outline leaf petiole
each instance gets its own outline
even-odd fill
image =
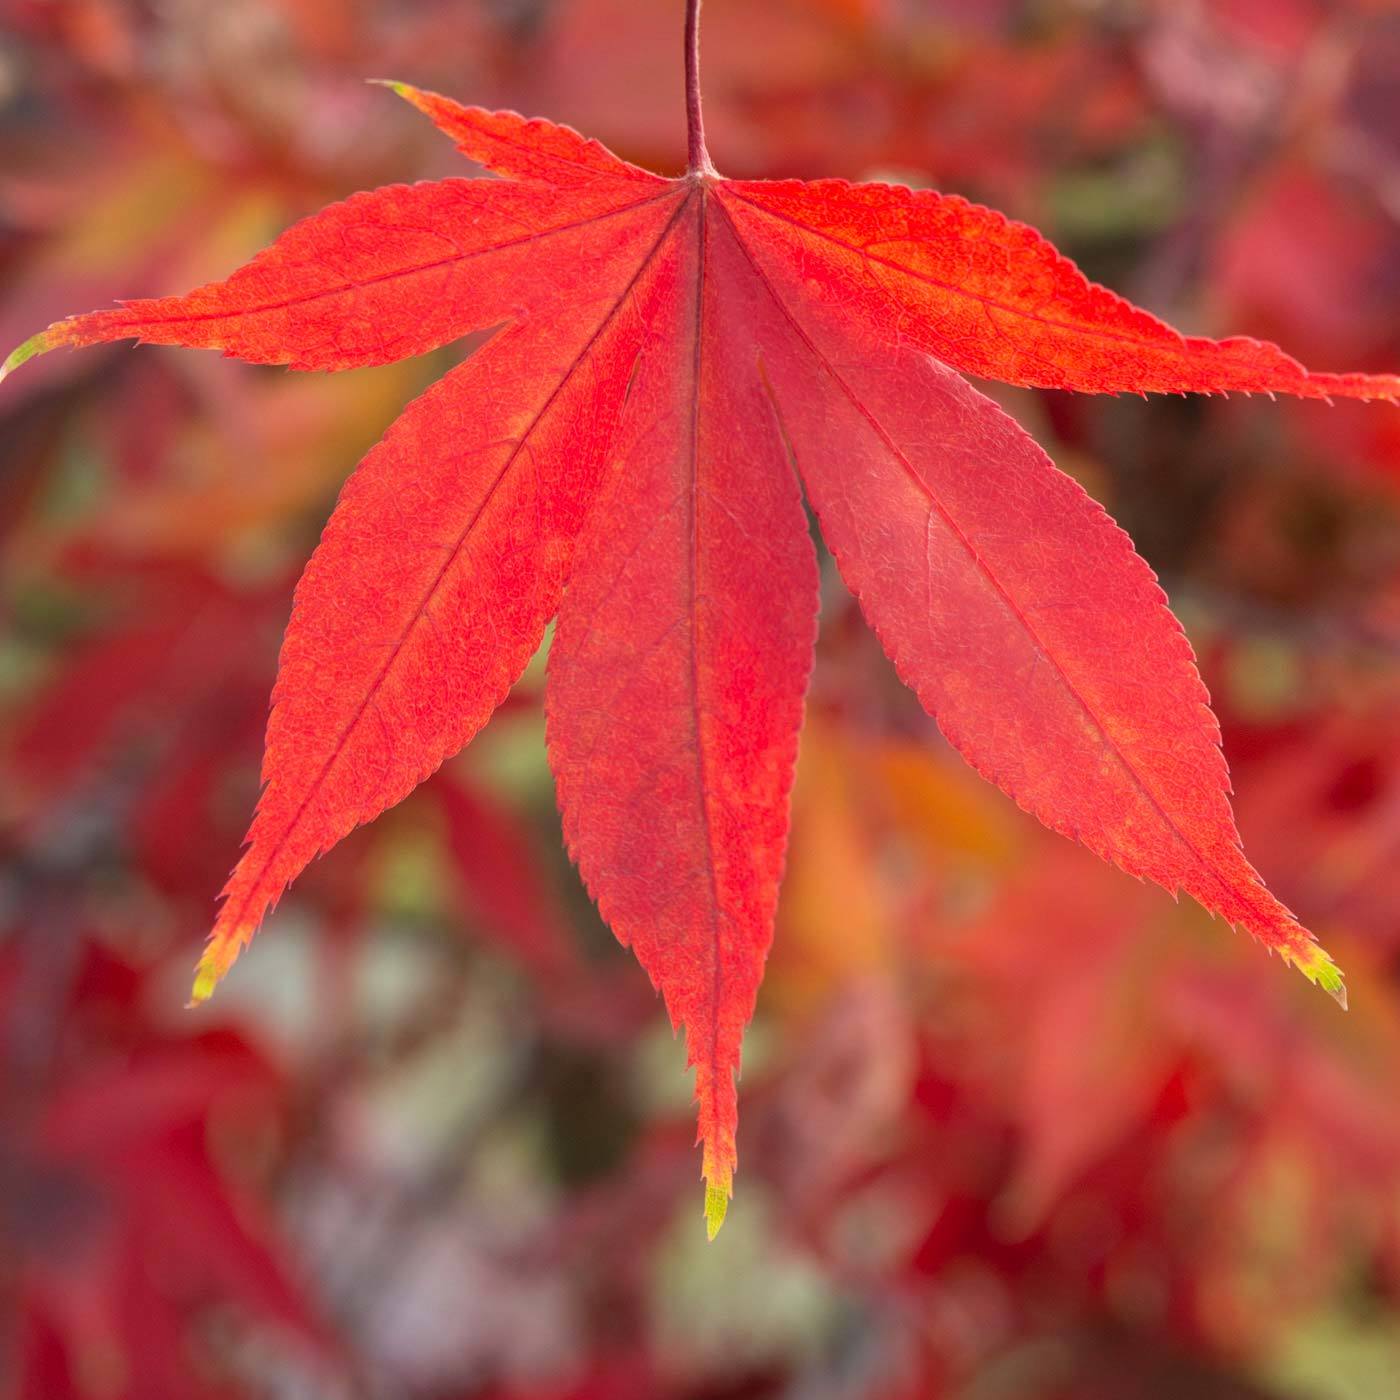
[[[717,173],[710,160],[705,143],[699,75],[699,24],[701,0],[688,0],[684,35],[688,142],[688,173],[692,176],[713,176]]]

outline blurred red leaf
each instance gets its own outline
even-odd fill
[[[474,912],[487,934],[500,940],[548,986],[555,979],[569,979],[583,976],[564,916],[547,889],[541,887],[539,864],[526,832],[501,803],[445,771],[430,785],[446,819],[448,844],[466,906]]]
[[[188,1397],[229,1393],[193,1352],[186,1324],[192,1309],[234,1303],[249,1314],[289,1330],[323,1358],[333,1356],[336,1345],[283,1261],[274,1223],[218,1157],[218,1140],[247,1142],[274,1124],[286,1089],[275,1069],[238,1037],[222,1032],[187,1040],[166,1040],[153,1033],[104,1063],[97,1059],[59,1076],[28,1132],[11,1133],[0,1150],[8,1213],[0,1212],[0,1239],[17,1284],[20,1333],[27,1340],[19,1376],[20,1396],[60,1397],[98,1392],[116,1397]]]

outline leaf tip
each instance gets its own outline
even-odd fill
[[[369,83],[387,88],[403,99],[417,106],[422,106],[418,100],[422,95],[419,89],[410,84],[398,80],[384,79],[367,79]]]
[[[217,926],[196,968],[195,979],[188,1008],[197,1008],[210,1000],[216,988],[234,964],[243,948],[252,936],[253,926],[241,926],[227,933]]]
[[[1325,990],[1345,1011],[1348,1007],[1347,991],[1342,973],[1330,956],[1321,946],[1315,943],[1309,943],[1302,949],[1284,948],[1279,951],[1286,962],[1297,967],[1309,981]]]
[[[0,366],[0,383],[10,374],[29,360],[54,348],[56,342],[51,338],[50,329],[34,335],[24,342],[9,355]]]
[[[703,1137],[702,1176],[705,1182],[705,1201],[704,1210],[708,1239],[713,1241],[725,1221],[729,1202],[734,1194],[732,1185],[735,1160],[731,1141],[727,1149],[711,1135]]]
[[[206,1003],[212,996],[220,979],[220,974],[212,965],[207,953],[197,966],[194,983],[187,1009],[196,1009]]]
[[[731,1188],[725,1183],[707,1182],[705,1190],[705,1205],[704,1209],[708,1239],[713,1242],[725,1220],[729,1201],[732,1194]]]

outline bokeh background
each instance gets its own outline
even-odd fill
[[[951,753],[881,654],[829,564],[778,937],[746,1055],[737,1201],[717,1242],[706,1245],[684,1058],[643,975],[597,920],[563,854],[543,747],[538,664],[469,752],[306,874],[209,1009],[184,1011],[191,967],[256,796],[261,730],[292,585],[349,468],[460,348],[386,369],[315,378],[154,348],[46,356],[0,389],[0,1385],[5,1400],[759,1400],[1247,1400],[1383,1400],[1400,1386],[1400,410],[1246,400],[1104,399],[994,391],[1131,532],[1190,629],[1223,724],[1243,832],[1258,866],[1349,971],[1350,1015],[1232,932],[1041,830]],[[1037,223],[1089,272],[1192,331],[1271,336],[1318,369],[1400,369],[1400,18],[1380,0],[708,0],[703,48],[711,151],[727,174],[876,177],[954,189]],[[674,172],[683,162],[678,0],[0,0],[0,348],[64,314],[221,277],[293,219],[359,187],[460,170],[450,146],[369,77],[392,77],[574,123],[632,159]]]

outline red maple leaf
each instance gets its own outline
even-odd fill
[[[287,885],[315,856],[404,796],[472,738],[513,685],[557,614],[548,678],[548,745],[569,847],[601,911],[659,986],[695,1067],[709,1230],[718,1229],[732,1187],[739,1051],[770,942],[788,823],[788,797],[815,634],[818,577],[801,488],[842,571],[901,674],[969,762],[1043,822],[1134,874],[1189,893],[1343,999],[1341,974],[1245,860],[1228,802],[1228,774],[1191,650],[1151,572],[1107,515],[959,371],[1019,384],[1094,392],[1254,392],[1396,400],[1400,377],[1310,373],[1269,343],[1188,338],[1086,278],[1032,229],[958,198],[875,183],[722,180],[709,162],[700,117],[695,0],[689,0],[686,31],[690,164],[682,178],[661,179],[566,128],[394,86],[499,180],[458,179],[362,192],[303,221],[223,283],[60,321],[13,353],[6,371],[41,351],[125,338],[211,348],[255,362],[329,371],[388,362],[497,326],[489,342],[411,405],[350,479],[298,588],[273,697],[261,802],[198,973],[194,998],[206,999]]]

